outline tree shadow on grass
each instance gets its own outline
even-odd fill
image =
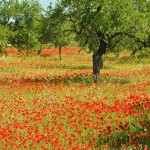
[[[69,69],[76,70],[82,70],[87,69],[91,69],[93,67],[86,65],[82,65],[80,66],[70,66]],[[68,69],[68,65],[67,68],[65,69]]]
[[[74,84],[76,83],[81,84],[92,85],[93,83],[93,77],[91,76],[74,76],[76,77],[72,77],[66,78],[68,77],[64,78],[56,79],[51,79],[47,78],[46,77],[45,82],[55,84]],[[116,77],[117,78],[112,77],[114,78],[110,77],[108,78],[106,77],[101,77],[100,82],[99,84],[103,83],[107,83],[122,84],[127,84],[131,82],[128,80],[128,79]]]
[[[102,80],[99,82],[105,83],[109,83],[122,84],[127,84],[131,82],[129,80],[125,78],[115,77],[104,77],[100,79]]]
[[[62,65],[58,64],[59,65],[56,65],[52,66],[54,65],[49,66],[45,66],[41,65],[37,66],[37,68],[45,69],[44,68],[46,67],[47,69],[51,68],[52,69],[59,68],[60,69],[64,69],[77,70],[83,70],[90,69],[90,71],[92,67],[88,65],[82,65],[78,66],[74,65],[75,66],[71,65],[64,65],[66,64]]]
[[[48,83],[57,84],[75,84],[76,83],[81,84],[85,84],[89,85],[93,84],[92,77],[88,76],[74,76],[76,77],[71,77],[67,78],[66,76],[66,78],[62,78],[57,80],[58,79],[50,79],[50,81],[47,77],[47,81]]]
[[[9,81],[14,82],[23,82],[36,83],[40,83],[57,84],[78,84],[93,85],[93,78],[92,76],[78,75],[76,76],[66,76],[64,77],[60,76],[54,77],[56,76],[52,77],[38,78],[31,79],[31,78],[21,79],[5,80],[7,79],[1,81],[4,81],[9,84],[11,82]],[[106,83],[119,84],[127,84],[131,82],[128,79],[116,77],[102,77],[101,76],[99,85],[101,85],[101,83],[105,83],[108,84]]]

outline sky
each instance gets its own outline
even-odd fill
[[[54,6],[54,5],[56,1],[57,0],[39,0],[39,1],[44,9],[48,8],[46,7],[49,6],[50,2],[52,2],[52,6]]]

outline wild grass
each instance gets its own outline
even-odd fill
[[[63,54],[62,61],[59,61],[59,57],[55,55],[44,57],[34,56],[36,55],[28,56],[9,55],[6,57],[0,57],[0,149],[40,149],[47,150],[51,149],[68,150],[74,150],[87,149],[91,150],[96,149],[134,149],[145,150],[150,147],[149,143],[150,131],[149,127],[150,123],[150,60],[147,58],[134,58],[130,60],[125,59],[129,54],[128,51],[122,52],[118,59],[114,54],[107,54],[104,58],[104,67],[101,71],[100,85],[93,84],[92,69],[92,54],[87,54],[83,52],[79,53],[75,53]]]

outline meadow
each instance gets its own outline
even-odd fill
[[[139,58],[135,56],[133,59],[129,60],[126,59],[130,52],[124,50],[118,58],[112,53],[104,55],[104,66],[101,72],[101,77],[100,84],[93,84],[92,73],[92,55],[84,52],[78,53],[78,48],[68,48],[62,50],[62,61],[59,61],[57,50],[44,50],[41,57],[34,54],[27,56],[21,53],[10,51],[7,57],[3,56],[0,57],[0,150],[31,150],[35,149],[40,150],[114,150],[118,149],[121,150],[146,150],[150,149],[150,60],[147,58]]]

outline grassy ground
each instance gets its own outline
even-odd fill
[[[92,65],[91,54],[87,54],[83,52],[79,53],[75,50],[71,52],[63,54],[62,61],[59,61],[59,56],[55,54],[46,57],[41,55],[41,57],[32,55],[28,57],[21,55],[9,55],[6,57],[0,57],[0,142],[0,149],[35,149],[50,150],[57,149],[61,150],[102,149],[134,149],[145,150],[150,148],[149,140],[150,134],[150,79],[150,60],[147,58],[135,58],[128,60],[125,58],[130,54],[126,51],[121,53],[119,58],[112,54],[107,54],[104,58],[104,67],[101,72],[101,80],[99,85],[93,84],[92,75]]]

